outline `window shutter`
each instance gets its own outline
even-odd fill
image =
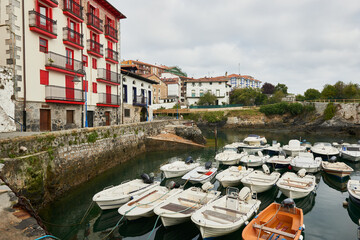
[[[93,89],[93,93],[97,93],[97,83],[95,82],[92,83]]]
[[[40,84],[45,85],[49,85],[49,72],[44,70],[40,70]]]

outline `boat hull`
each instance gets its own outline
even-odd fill
[[[253,192],[261,193],[269,190],[273,187],[273,184],[265,185],[252,184],[246,183],[243,182],[243,185],[250,188]]]
[[[298,156],[299,156],[299,152],[305,152],[305,150],[292,150],[284,148],[283,149],[283,150],[287,156],[293,157]]]
[[[334,170],[324,169],[324,171],[328,174],[336,176],[341,178],[348,177],[351,173],[353,171],[340,171]]]
[[[121,207],[121,206],[129,201],[130,201],[131,197],[130,196],[126,196],[126,197],[120,199],[107,201],[95,201],[102,210],[114,209],[117,208]]]
[[[286,196],[293,199],[298,199],[303,198],[310,194],[312,191],[313,190],[307,191],[295,191],[287,189],[280,187],[279,186],[280,191]]]
[[[319,172],[321,168],[320,165],[317,167],[304,167],[291,165],[293,170],[295,171],[299,171],[301,169],[305,169],[307,173],[314,173]]]
[[[331,159],[331,157],[335,156],[335,157],[339,155],[340,154],[324,154],[313,152],[315,158],[316,157],[321,157],[323,161],[329,161],[327,160]]]
[[[184,175],[193,169],[186,169],[188,170],[176,171],[169,171],[163,170],[163,171],[165,178],[173,178],[180,177]]]
[[[176,217],[172,218],[174,217],[161,216],[161,220],[164,227],[168,227],[180,224],[191,220],[190,219],[191,216],[183,217],[179,218],[181,217]]]
[[[213,228],[209,226],[201,226],[197,225],[200,231],[201,235],[203,239],[213,237],[217,237],[229,234],[238,230],[244,223],[244,221],[241,225],[227,228],[220,228],[222,229],[217,228]]]
[[[360,161],[360,155],[354,155],[356,156],[347,153],[344,151],[345,152],[341,152],[341,157],[347,160],[351,161],[356,162]]]

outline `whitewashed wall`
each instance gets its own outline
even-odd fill
[[[6,69],[2,67],[0,67],[0,132],[9,132],[16,131],[16,127],[15,122],[8,116],[10,116],[15,119],[15,105],[13,100],[11,100],[11,96],[12,96],[14,92],[13,89],[13,83],[10,69]]]

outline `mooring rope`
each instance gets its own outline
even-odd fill
[[[34,240],[40,240],[46,238],[52,238],[57,240],[61,240],[61,239],[56,237],[52,235],[47,235],[40,237]]]

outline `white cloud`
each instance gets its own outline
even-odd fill
[[[328,83],[332,84],[339,80],[346,82],[359,82],[360,68],[360,20],[360,0],[305,0],[299,1],[277,0],[268,1],[258,0],[224,0],[220,1],[216,0],[108,0],[128,18],[121,21],[122,59],[138,59],[145,62],[179,66],[192,77],[214,76],[239,72],[239,62],[241,67],[240,74],[248,74],[264,82],[269,82],[273,84],[282,83],[286,84],[291,92],[302,93],[308,88],[316,88],[321,90],[324,85]]]

